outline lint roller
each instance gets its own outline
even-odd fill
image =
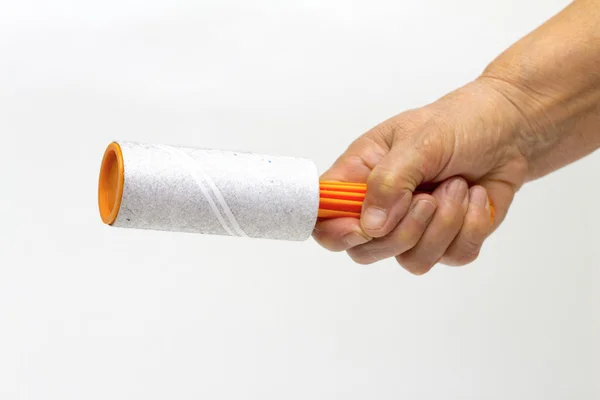
[[[219,150],[115,140],[106,148],[101,164],[98,191],[98,206],[103,223],[115,227],[296,241],[303,241],[310,237],[318,220],[344,217],[359,218],[366,191],[365,183],[353,183],[320,181],[316,165],[308,159]]]

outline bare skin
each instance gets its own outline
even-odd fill
[[[540,27],[520,40],[491,62],[482,74],[474,80],[426,106],[404,112],[385,121],[355,140],[321,179],[367,183],[367,192],[360,220],[348,218],[318,222],[312,237],[330,251],[346,251],[357,263],[368,264],[393,257],[412,274],[424,274],[438,263],[457,266],[469,264],[477,258],[485,240],[503,221],[517,192],[525,183],[546,175],[591,153],[600,147],[600,0],[576,0]],[[433,182],[437,186],[431,194],[413,194],[417,186]],[[491,224],[490,201],[496,211]]]

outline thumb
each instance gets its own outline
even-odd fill
[[[410,137],[406,140],[396,140],[388,153],[375,167],[369,175],[367,181],[367,190],[361,215],[361,226],[364,232],[370,236],[375,238],[384,236],[391,232],[407,212],[411,204],[413,192],[421,183],[434,178],[437,173],[443,157],[443,146],[437,145],[436,135],[422,134]]]

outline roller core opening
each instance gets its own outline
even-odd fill
[[[123,158],[120,146],[116,143],[111,143],[105,151],[101,166],[98,190],[98,198],[99,210],[101,218],[104,223],[109,225],[113,224],[117,217],[120,208],[124,184],[124,167]]]

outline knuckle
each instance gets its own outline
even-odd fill
[[[396,260],[400,266],[412,274],[418,276],[423,275],[433,268],[435,262],[428,261],[424,260],[418,260],[410,259],[401,255],[396,256]]]
[[[473,242],[465,239],[457,246],[457,250],[452,253],[448,256],[448,260],[454,265],[460,265],[458,266],[466,265],[476,260],[479,256],[481,247],[481,243]]]
[[[447,156],[447,150],[452,147],[448,143],[448,137],[447,132],[430,125],[415,141],[414,146],[417,151],[425,156],[429,165],[430,165],[437,170],[442,166]]]
[[[464,201],[458,201],[448,196],[444,193],[440,194],[436,193],[436,196],[439,203],[438,210],[436,215],[439,215],[440,223],[446,226],[462,225],[467,222],[468,198],[466,196]]]
[[[417,268],[412,271],[413,274],[417,276],[420,276],[425,274],[430,271],[433,267],[435,263],[421,263]]]
[[[478,252],[480,247],[482,243],[483,242],[472,237],[469,235],[465,235],[465,236],[462,240],[461,247],[464,253],[474,253]]]
[[[361,265],[368,265],[378,261],[375,257],[374,257],[369,253],[370,252],[353,249],[351,249],[347,251],[347,253],[354,262]]]
[[[372,173],[369,177],[367,183],[368,189],[377,191],[378,193],[382,194],[395,193],[398,189],[397,181],[398,181],[396,174],[392,171],[388,169],[379,168]]]
[[[413,115],[410,115],[409,112],[405,112],[401,117],[397,116],[386,121],[385,125],[380,128],[381,132],[391,139],[390,146],[396,141],[401,141],[411,136],[414,132],[418,130],[421,122],[416,120]]]
[[[464,222],[461,228],[461,232],[463,235],[466,242],[473,244],[480,244],[486,237],[490,228],[490,215],[479,210],[472,212],[470,206],[464,218]]]
[[[404,229],[400,229],[396,234],[394,240],[395,243],[406,243],[410,242],[411,238],[411,234],[408,230]]]
[[[434,154],[438,152],[440,146],[437,134],[437,131],[433,132],[430,131],[425,134],[421,135],[418,139],[416,146],[420,152],[427,155]]]
[[[384,153],[374,146],[371,146],[368,151],[361,151],[361,154],[346,154],[340,159],[340,163],[347,169],[354,172],[361,174],[368,170],[369,171],[373,170],[380,161],[384,157]]]
[[[440,207],[438,215],[439,215],[437,222],[442,229],[448,229],[453,227],[457,224],[458,218],[457,208],[451,205],[446,204],[445,206]]]
[[[346,154],[342,157],[342,161],[344,161],[344,163],[350,167],[359,167],[365,164],[363,159],[360,156],[352,154]]]
[[[332,252],[340,252],[345,250],[345,245],[339,240],[337,240],[328,235],[317,232],[314,232],[312,235],[314,240],[322,247]]]
[[[459,266],[463,266],[471,263],[477,259],[479,255],[479,251],[475,251],[477,252],[468,252],[460,253],[455,256],[451,258],[451,263],[452,261],[453,265]]]
[[[404,248],[411,248],[416,245],[419,239],[419,235],[412,229],[399,229],[396,235],[394,242],[401,246]]]
[[[394,125],[387,122],[384,122],[372,128],[369,133],[368,136],[371,140],[377,143],[382,143],[388,151],[393,144],[395,133]]]

